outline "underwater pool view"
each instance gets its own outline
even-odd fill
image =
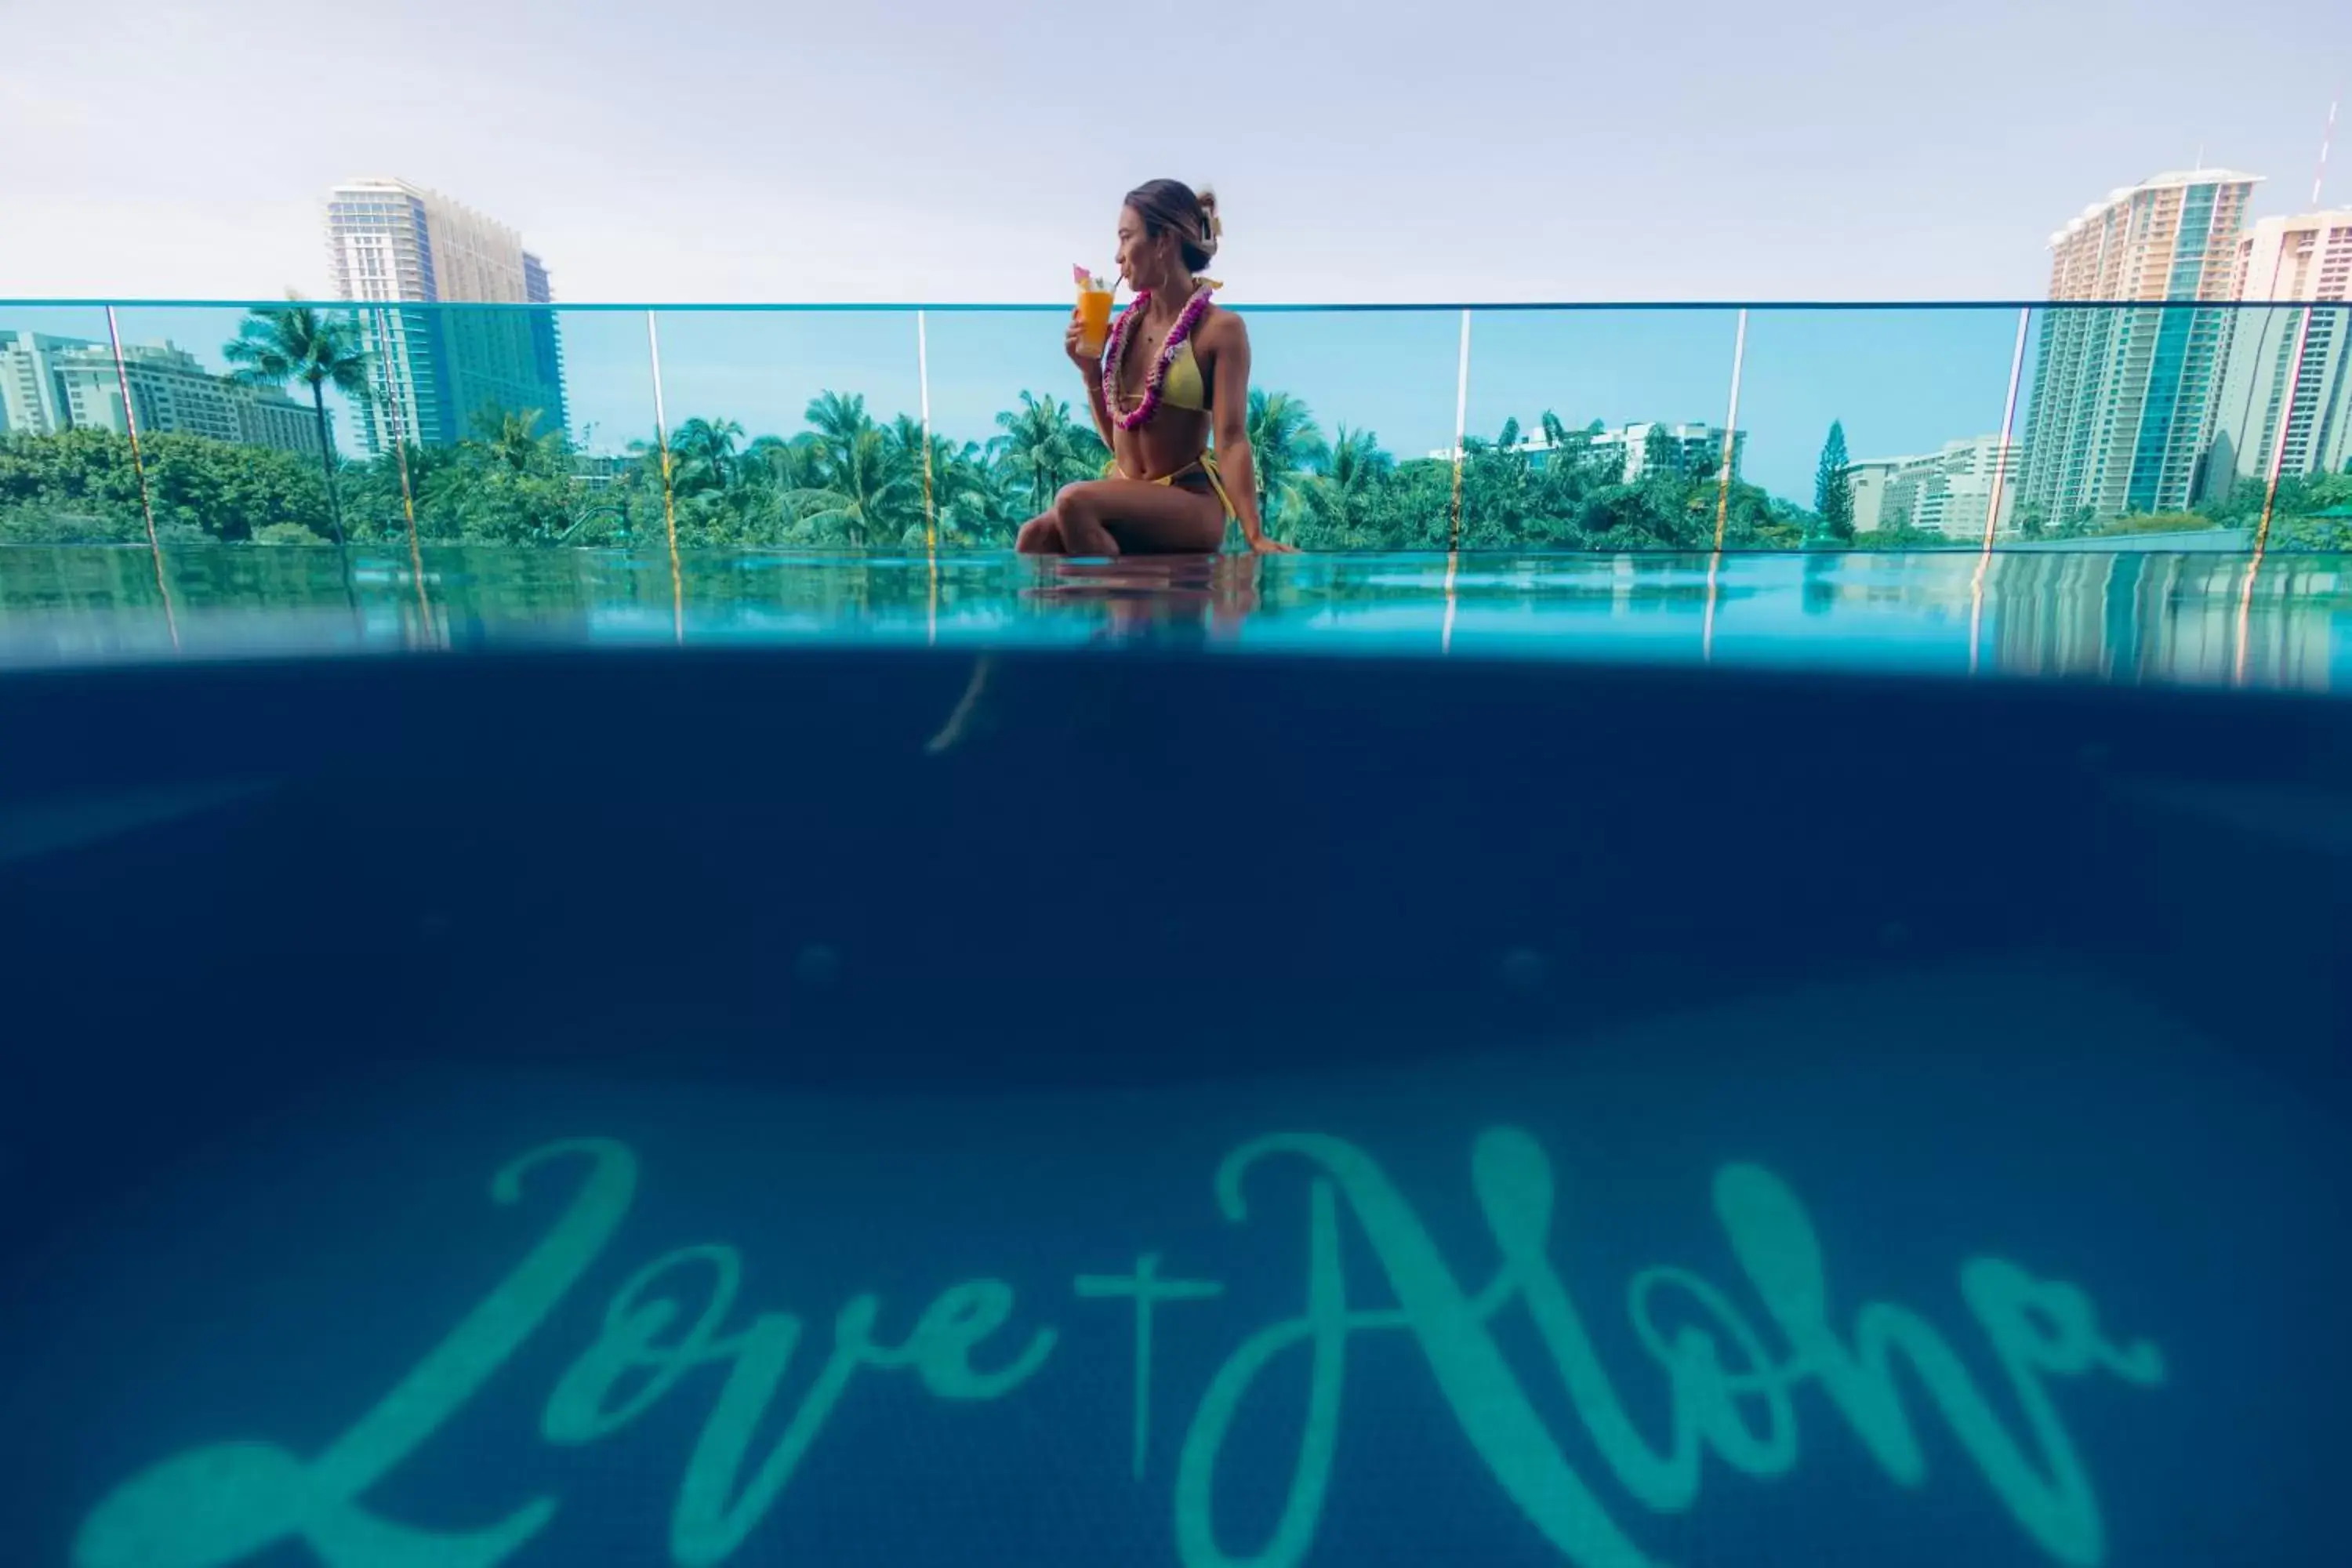
[[[530,1564],[1299,1568],[2338,1564],[2352,1349],[2333,1315],[2352,1290],[2352,603],[2341,559],[2085,552],[1722,558],[1389,555],[1114,563],[551,551],[247,549],[0,552],[0,936],[9,1007],[0,1058],[0,1561],[95,1568],[530,1568]]]

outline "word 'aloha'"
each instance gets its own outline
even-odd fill
[[[1256,1140],[1226,1156],[1215,1179],[1225,1217],[1245,1224],[1244,1177],[1278,1156],[1304,1163],[1308,1182],[1304,1308],[1244,1337],[1200,1394],[1178,1455],[1172,1524],[1185,1568],[1294,1568],[1311,1554],[1340,1440],[1348,1342],[1360,1332],[1410,1334],[1462,1435],[1506,1497],[1572,1568],[1650,1568],[1652,1560],[1563,1454],[1490,1330],[1505,1311],[1524,1312],[1619,1488],[1652,1512],[1681,1512],[1696,1501],[1704,1454],[1759,1479],[1788,1473],[1800,1456],[1792,1392],[1813,1384],[1895,1482],[1922,1486],[1927,1464],[1896,1375],[1914,1376],[2011,1518],[2054,1560],[2093,1565],[2105,1558],[2105,1531],[2092,1485],[2046,1384],[2102,1371],[2140,1386],[2163,1381],[2163,1358],[2151,1343],[2109,1344],[2084,1292],[1992,1258],[1965,1263],[1959,1286],[2024,1418],[2012,1433],[1937,1330],[1906,1308],[1868,1301],[1843,1337],[1833,1328],[1822,1253],[1808,1213],[1778,1177],[1753,1164],[1726,1165],[1714,1180],[1715,1214],[1782,1348],[1779,1353],[1715,1284],[1679,1268],[1641,1269],[1626,1286],[1626,1310],[1640,1343],[1667,1384],[1666,1436],[1654,1444],[1633,1421],[1549,1257],[1556,1190],[1550,1163],[1528,1134],[1501,1127],[1475,1140],[1471,1180],[1500,1264],[1475,1289],[1459,1279],[1411,1205],[1371,1157],[1338,1138],[1299,1133]],[[859,1380],[898,1373],[943,1401],[993,1401],[1010,1395],[1046,1370],[1058,1331],[1016,1328],[1013,1287],[988,1278],[950,1284],[898,1331],[874,1294],[853,1295],[834,1313],[829,1348],[764,1454],[751,1449],[809,1331],[799,1316],[769,1310],[731,1327],[741,1270],[735,1248],[701,1243],[647,1262],[609,1300],[600,1333],[559,1378],[541,1415],[546,1442],[578,1446],[618,1434],[706,1365],[721,1373],[676,1499],[668,1550],[683,1568],[726,1562],[777,1505],[835,1410]],[[618,1142],[585,1138],[536,1148],[497,1173],[492,1198],[514,1205],[527,1178],[551,1165],[579,1167],[584,1179],[554,1228],[399,1384],[323,1452],[307,1461],[266,1442],[213,1444],[167,1459],[117,1489],[86,1520],[75,1549],[79,1568],[220,1568],[297,1540],[331,1568],[492,1568],[521,1552],[560,1511],[556,1498],[529,1498],[495,1522],[453,1532],[394,1521],[362,1500],[451,1421],[542,1324],[604,1250],[635,1196],[636,1158]],[[1269,1540],[1231,1552],[1218,1526],[1218,1458],[1261,1374],[1293,1350],[1307,1358],[1307,1411],[1288,1488]],[[1138,1312],[1135,1474],[1144,1472],[1151,1306],[1219,1296],[1210,1281],[1155,1281],[1149,1254],[1133,1279],[1080,1278],[1080,1299],[1131,1298]],[[1341,1264],[1341,1210],[1362,1230],[1394,1304],[1351,1304]],[[1672,1334],[1660,1322],[1666,1301],[1682,1305]]]

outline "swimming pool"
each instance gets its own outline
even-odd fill
[[[626,644],[635,642],[1058,646],[1139,638],[1244,651],[1746,664],[2188,682],[2306,690],[2343,689],[2352,679],[2352,558],[2099,549],[1796,555],[1362,554],[1055,566],[996,553],[858,555],[701,551],[642,552],[447,548],[356,550],[348,570],[332,551],[199,548],[162,552],[162,571],[146,551],[81,548],[0,552],[0,656],[22,661],[232,652],[253,645],[374,650],[507,643]]]
[[[2352,739],[2338,562],[2123,554],[1598,559],[1399,556],[1096,570],[1008,561],[632,556],[360,552],[348,597],[332,552],[253,550],[171,557],[168,615],[145,552],[7,561],[0,863],[10,1091],[0,1105],[0,1421],[15,1435],[0,1499],[10,1560],[83,1564],[1064,1564],[2334,1563],[2351,1352],[2328,1310],[2350,1287]]]

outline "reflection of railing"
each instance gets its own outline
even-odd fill
[[[1311,548],[1637,551],[1999,549],[2012,543],[2125,545],[2196,531],[2261,552],[2352,547],[2352,307],[2337,301],[2265,303],[1257,306],[1235,300],[1257,338],[1252,434],[1272,531]],[[669,546],[998,547],[1055,487],[1099,472],[1100,453],[1053,327],[1060,307],[817,307],[427,305],[313,306],[375,345],[362,396],[328,389],[319,407],[360,446],[325,481],[325,507],[353,506],[360,529],[425,542],[575,544],[661,533]],[[0,350],[20,372],[8,384],[78,385],[99,353],[117,388],[103,406],[63,396],[50,416],[10,405],[6,428],[25,445],[85,422],[122,437],[123,495],[175,476],[169,516],[142,507],[152,546],[175,528],[236,541],[264,526],[211,491],[180,483],[177,440],[221,442],[274,484],[289,426],[245,428],[226,379],[205,414],[204,374],[124,348],[165,338],[204,358],[251,313],[284,312],[283,303],[0,302]],[[585,450],[587,427],[646,432],[629,449]],[[288,475],[288,521],[301,523],[309,479]],[[2138,353],[2151,330],[2188,344],[2169,359]]]
[[[1041,571],[1034,562],[1003,556],[685,555],[688,642],[859,641],[974,648],[1107,641],[1253,649],[1751,664],[2218,684],[2326,691],[2352,686],[2352,558],[2273,554],[2255,574],[2242,554],[2023,550],[1901,557],[1864,552],[1672,556],[1345,555],[1077,563]],[[676,637],[675,592],[665,552],[427,548],[428,616],[419,623],[404,549],[389,541],[352,552],[360,614],[346,621],[333,552],[213,549],[170,552],[171,584],[187,650],[207,656],[244,650],[254,637],[426,648],[559,636],[633,643]],[[167,658],[173,647],[146,551],[21,551],[0,562],[0,661],[105,647]]]

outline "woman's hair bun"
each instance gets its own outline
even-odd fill
[[[1147,237],[1156,238],[1173,231],[1181,244],[1186,266],[1196,271],[1215,253],[1222,226],[1213,193],[1205,189],[1197,192],[1182,183],[1166,178],[1150,181],[1129,193],[1125,204],[1140,216]]]

